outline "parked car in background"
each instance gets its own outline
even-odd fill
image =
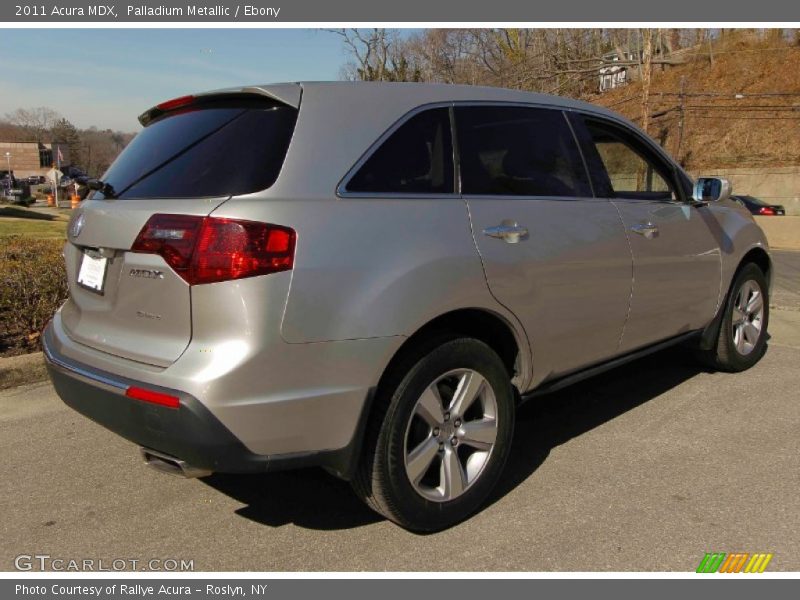
[[[510,450],[518,404],[667,346],[683,343],[713,369],[735,372],[753,367],[766,350],[772,268],[764,233],[740,205],[731,201],[728,181],[711,177],[694,182],[650,137],[612,111],[579,101],[519,91],[452,85],[338,82],[265,85],[187,96],[152,107],[139,117],[144,128],[123,151],[70,220],[65,256],[70,296],[44,331],[43,348],[55,389],[66,404],[140,446],[146,462],[157,469],[191,477],[319,466],[351,482],[356,493],[376,511],[409,529],[430,531],[447,527],[477,511],[497,483]]]
[[[737,195],[731,195],[732,199],[747,208],[751,214],[763,216],[785,216],[785,207],[777,204],[771,204],[759,198],[747,195]]]
[[[88,175],[80,168],[75,166],[68,166],[63,169],[64,174],[73,182],[77,183],[80,185],[86,185],[89,179]]]
[[[47,180],[43,175],[32,175],[27,178],[28,185],[38,185],[45,184]]]

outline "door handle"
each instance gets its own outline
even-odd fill
[[[526,227],[519,225],[514,221],[508,220],[504,220],[500,225],[496,226],[488,227],[483,230],[484,235],[500,239],[510,244],[518,243],[520,240],[528,235],[528,230]]]
[[[634,224],[631,228],[632,231],[643,236],[647,239],[652,239],[658,237],[659,233],[659,230],[657,226],[649,222],[645,223]]]

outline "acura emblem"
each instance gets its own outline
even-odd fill
[[[80,234],[83,228],[85,220],[85,216],[81,212],[73,222],[70,229],[71,236],[76,239]]]

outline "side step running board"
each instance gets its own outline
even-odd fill
[[[648,355],[700,336],[703,330],[685,333],[656,344],[624,355],[600,364],[544,383],[540,386],[522,396],[522,402],[557,391],[576,383]]]

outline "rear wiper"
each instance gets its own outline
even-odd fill
[[[99,191],[103,194],[105,198],[111,199],[115,199],[117,197],[113,186],[109,184],[98,179],[89,179],[87,182],[87,187],[91,190]]]

